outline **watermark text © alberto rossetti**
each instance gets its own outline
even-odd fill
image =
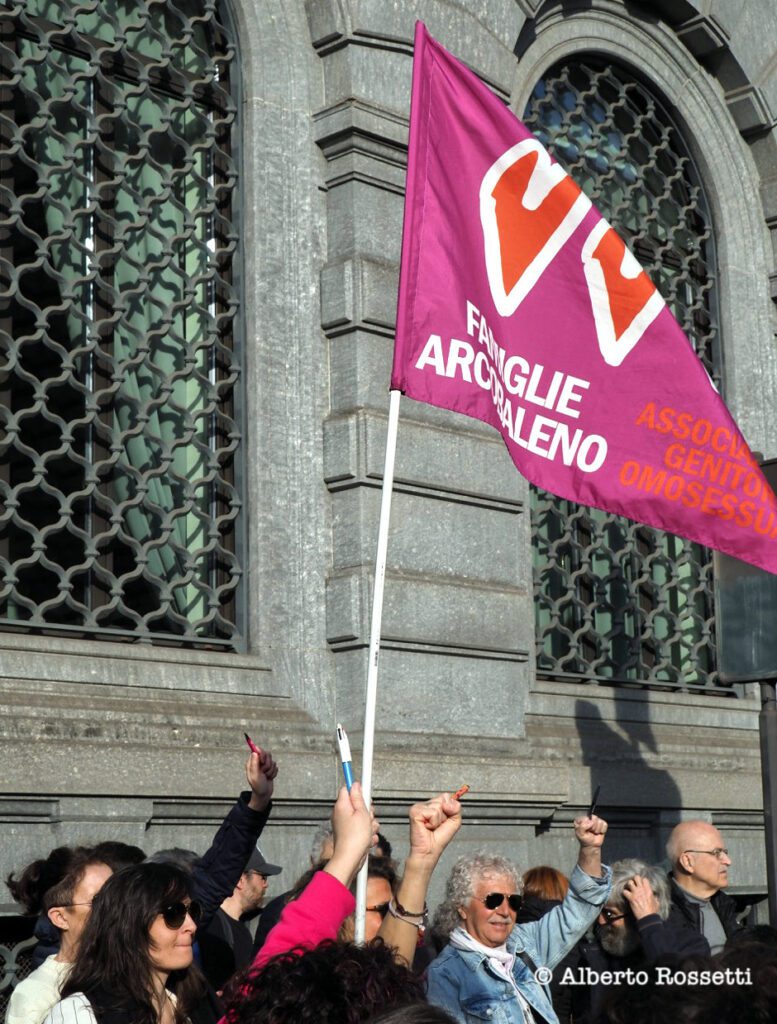
[[[585,966],[577,968],[567,967],[560,980],[562,984],[575,986],[608,985],[646,985],[652,982],[659,986],[709,985],[714,986],[746,986],[752,984],[750,968],[723,969],[683,970],[662,966],[655,967],[651,972],[633,969],[598,971],[590,967]],[[552,973],[548,968],[540,967],[534,975],[541,984],[547,984],[552,978]]]

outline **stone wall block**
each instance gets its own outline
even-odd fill
[[[393,646],[430,651],[454,650],[486,659],[500,659],[527,662],[532,639],[525,627],[529,602],[525,590],[482,586],[393,575],[385,583],[382,625],[382,637]],[[338,574],[327,581],[328,642],[337,651],[369,643],[372,602],[372,575],[364,570]]]
[[[528,497],[528,484],[516,469],[499,434],[487,428],[484,433],[467,433],[400,415],[397,439],[394,487],[402,492],[444,496],[450,500],[520,514]],[[324,463],[325,479],[331,491],[363,484],[380,487],[383,477],[386,441],[387,419],[373,411],[364,410],[343,416],[329,417],[324,428]],[[429,406],[404,398],[402,408],[413,414],[425,411]],[[471,421],[455,414],[455,427]]]
[[[489,737],[489,762],[494,755],[491,740],[495,735],[511,741],[523,737],[526,687],[525,666],[512,660],[483,659],[475,655],[452,651],[426,652],[419,648],[404,650],[388,642],[381,647],[376,721],[378,731],[420,734],[425,737],[423,748],[416,750],[418,754],[449,752],[458,737]],[[360,728],[363,714],[367,659],[366,648],[338,653],[337,720],[349,723],[349,735]],[[422,791],[433,792],[452,786],[450,765],[440,772],[428,766],[426,786],[418,782]],[[472,772],[473,758],[470,743],[466,763]],[[462,760],[455,775],[460,775],[466,764]],[[484,692],[483,678],[488,678],[488,691]],[[406,762],[409,771],[415,758]]]
[[[393,496],[388,548],[387,565],[392,571],[403,571],[510,587],[523,584],[527,567],[516,534],[514,512],[455,502],[395,491]],[[374,564],[381,491],[377,487],[339,490],[332,496],[333,566],[335,571],[359,565]]]

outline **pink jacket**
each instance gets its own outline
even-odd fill
[[[251,971],[258,971],[274,956],[297,947],[310,949],[327,939],[336,939],[340,925],[355,908],[355,900],[350,891],[331,875],[323,871],[318,871],[297,899],[286,905],[277,924],[270,931],[264,944],[252,964]],[[219,1024],[228,1024],[230,1017],[221,1017]]]
[[[298,946],[310,949],[327,939],[335,939],[341,924],[355,910],[355,900],[350,891],[331,875],[323,871],[318,871],[297,899],[286,905],[277,924],[269,933],[264,944],[253,962],[252,970],[259,969],[272,957]]]

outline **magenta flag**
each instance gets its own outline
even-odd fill
[[[416,24],[409,151],[395,351],[391,386],[412,398],[469,415],[498,428],[516,466],[530,482],[561,497],[623,515],[715,548],[772,572],[777,572],[777,500],[689,341],[645,272],[587,197],[526,128],[476,77]]]

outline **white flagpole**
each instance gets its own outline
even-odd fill
[[[370,805],[371,797],[378,668],[388,535],[394,472],[394,467],[401,391],[391,389],[382,490],[382,496],[374,578],[373,601],[363,739],[361,782],[366,803]],[[354,938],[357,943],[363,943],[365,935],[365,919],[368,866],[366,861],[357,877],[355,924]]]

